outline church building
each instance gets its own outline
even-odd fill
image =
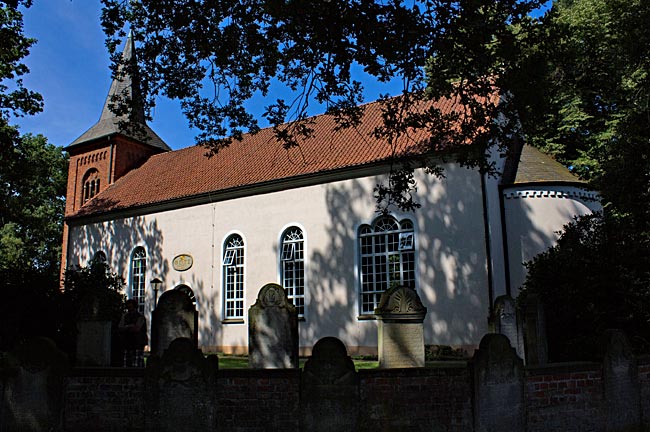
[[[452,162],[444,163],[445,177],[441,179],[416,169],[417,191],[415,197],[422,207],[413,212],[377,213],[373,188],[387,179],[393,161],[391,148],[371,133],[382,121],[379,103],[367,104],[359,127],[337,130],[332,115],[314,116],[312,137],[302,140],[299,147],[285,150],[269,128],[246,136],[208,159],[204,147],[194,146],[174,151],[146,124],[143,108],[123,117],[108,109],[115,95],[139,96],[138,80],[127,76],[113,81],[99,121],[66,148],[70,158],[63,246],[62,269],[85,265],[94,257],[100,257],[127,280],[127,297],[135,299],[149,321],[157,296],[168,290],[181,290],[193,299],[199,314],[199,345],[205,351],[246,352],[248,343],[247,310],[256,300],[260,288],[271,281],[282,285],[298,310],[300,346],[305,353],[323,336],[336,336],[344,342],[352,354],[377,353],[377,324],[373,312],[383,291],[399,283],[416,289],[427,311],[424,326],[425,343],[474,348],[488,329],[488,319],[496,297],[507,294],[515,298],[526,277],[523,263],[554,244],[559,230],[574,217],[599,209],[598,196],[553,159],[524,144],[518,157],[498,160],[500,176],[490,177]],[[133,41],[129,38],[122,56],[136,64]],[[413,150],[410,143],[427,139],[424,132],[413,141],[399,143],[401,151]],[[120,126],[126,120],[139,126],[139,131],[129,132]],[[452,102],[438,102],[442,111],[457,109]],[[153,279],[161,280],[160,291],[153,291]]]

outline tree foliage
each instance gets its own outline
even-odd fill
[[[354,127],[360,116],[363,87],[359,75],[381,82],[401,79],[404,97],[397,99],[383,98],[384,124],[375,131],[390,146],[414,128],[425,128],[432,133],[431,150],[441,143],[463,164],[489,171],[494,168],[486,157],[486,147],[495,141],[506,145],[513,140],[512,102],[490,98],[499,87],[505,89],[521,67],[518,58],[528,37],[535,32],[536,22],[529,13],[542,4],[542,0],[460,0],[397,1],[315,0],[201,1],[169,0],[164,2],[103,0],[102,22],[107,36],[107,44],[114,54],[114,70],[119,71],[121,66],[115,49],[124,37],[129,25],[139,46],[143,86],[147,93],[149,107],[159,93],[179,100],[191,126],[200,130],[196,140],[214,152],[250,131],[255,132],[259,127],[257,120],[246,108],[255,95],[264,97],[267,103],[265,116],[285,147],[297,146],[300,138],[313,134],[308,118],[310,105],[320,104],[336,116],[340,127]],[[394,203],[406,208],[417,206],[407,194],[412,186],[408,172],[396,170],[388,188],[379,188],[378,198],[384,206]],[[443,115],[437,108],[415,113],[409,108],[423,98],[447,98],[462,102],[466,110]],[[278,86],[292,92],[291,100],[271,97]],[[440,167],[433,165],[430,172],[441,174]]]
[[[598,353],[598,333],[611,326],[626,330],[638,351],[650,351],[650,190],[650,31],[646,23],[650,20],[650,3],[643,1],[599,0],[562,0],[555,3],[547,23],[549,38],[539,50],[545,52],[545,84],[535,125],[523,122],[529,141],[553,154],[601,192],[605,213],[581,219],[567,227],[557,246],[530,262],[525,292],[539,292],[547,305],[551,354],[556,360],[592,357]]]
[[[0,286],[2,297],[0,304],[0,349],[5,349],[29,335],[53,335],[56,308],[51,305],[58,293],[60,252],[67,169],[67,160],[61,149],[54,147],[43,136],[21,135],[17,127],[11,124],[12,118],[25,115],[32,115],[42,110],[42,96],[24,87],[22,77],[30,71],[22,61],[35,41],[24,34],[22,9],[30,6],[31,1],[0,1],[0,229]]]
[[[113,332],[117,335],[117,326],[125,308],[124,303],[126,298],[124,294],[125,282],[122,276],[113,272],[109,266],[101,259],[96,257],[89,261],[87,266],[67,269],[64,276],[64,290],[57,295],[54,302],[58,310],[56,317],[56,332],[55,339],[60,347],[72,355],[76,348],[77,323],[81,320],[90,320],[111,321],[113,325]]]
[[[650,248],[647,239],[639,238],[635,232],[630,230],[625,220],[608,214],[594,214],[582,218],[567,226],[556,246],[541,254],[529,263],[529,275],[521,301],[531,292],[539,294],[545,305],[550,359],[553,361],[580,360],[594,360],[602,354],[600,337],[605,330],[615,328],[625,331],[637,352],[650,352],[650,257],[647,253]],[[642,256],[639,251],[647,251]]]

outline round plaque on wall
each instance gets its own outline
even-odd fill
[[[191,255],[187,254],[180,254],[174,258],[172,264],[174,269],[178,271],[185,271],[191,268],[193,264],[193,259]]]

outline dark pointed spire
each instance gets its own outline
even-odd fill
[[[99,121],[106,119],[117,117],[126,120],[126,115],[117,115],[111,110],[111,106],[117,105],[121,102],[132,102],[129,108],[132,111],[130,117],[132,121],[142,124],[145,124],[145,114],[141,91],[139,84],[138,68],[134,41],[132,31],[130,31],[121,57],[121,64],[116,77],[113,80]]]
[[[139,84],[138,67],[135,46],[132,32],[130,32],[122,54],[122,60],[116,76],[113,80],[106,99],[99,121],[67,147],[68,149],[93,140],[118,133],[149,145],[165,150],[171,150],[146,123],[144,104]],[[112,111],[110,107],[119,107],[119,114]]]

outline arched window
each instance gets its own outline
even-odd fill
[[[387,289],[396,285],[403,285],[415,288],[415,238],[413,224],[410,220],[406,219],[399,222],[391,216],[377,218],[372,225],[363,225],[359,228],[360,274],[360,314],[372,314],[379,302],[382,293]]]
[[[145,293],[146,261],[146,253],[144,247],[138,247],[134,249],[131,260],[131,298],[137,302],[140,313],[144,313],[145,301]]]
[[[300,317],[304,317],[305,301],[305,279],[304,256],[304,239],[302,230],[294,225],[283,232],[280,249],[281,271],[281,284],[286,290],[289,298],[295,306]]]
[[[100,188],[100,184],[99,173],[97,169],[92,168],[85,174],[83,182],[82,199],[82,204],[86,203],[90,199],[99,193]]]
[[[243,319],[244,309],[244,241],[240,235],[234,234],[227,238],[224,244],[224,250],[222,263],[223,271],[224,315],[224,319]]]

